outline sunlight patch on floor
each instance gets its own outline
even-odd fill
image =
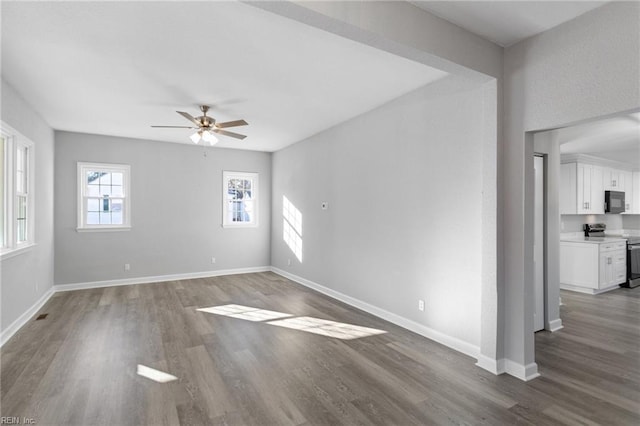
[[[345,340],[349,340],[359,338],[386,333],[386,331],[382,330],[322,319],[307,316],[295,317],[291,314],[232,304],[197,309],[198,311],[257,322],[264,322],[267,324]]]
[[[177,377],[167,373],[139,364],[137,366],[137,374],[141,376],[149,379],[159,383],[166,383],[172,381],[177,380]]]
[[[258,321],[264,321],[290,317],[293,315],[284,313],[245,306],[232,304],[226,305],[213,307],[196,309],[199,311],[216,314],[236,318],[257,322]]]
[[[386,333],[386,331],[349,324],[310,317],[297,317],[293,318],[267,322],[268,324],[299,330],[321,335],[347,340],[353,339]]]

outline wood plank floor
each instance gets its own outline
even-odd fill
[[[562,291],[564,329],[555,333],[541,332],[536,335],[536,355],[542,377],[526,383],[506,375],[495,376],[475,366],[473,359],[393,325],[307,289],[272,273],[253,274],[56,293],[39,313],[48,313],[46,320],[31,320],[1,350],[1,416],[28,417],[39,424],[79,425],[237,425],[314,424],[337,425],[446,425],[451,424],[522,425],[640,425],[640,290],[619,289],[596,297]],[[387,333],[348,340],[267,324],[270,320],[255,321],[198,311],[202,308],[234,304],[383,330]],[[137,374],[138,364],[175,376],[176,380],[160,383]]]

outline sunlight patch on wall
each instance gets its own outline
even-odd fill
[[[386,333],[386,331],[333,321],[305,316],[301,317],[295,317],[290,314],[239,305],[232,304],[198,309],[198,311],[220,315],[257,322],[263,321],[267,324],[311,333],[344,340],[348,340]]]
[[[234,318],[242,319],[256,322],[289,317],[293,315],[284,313],[256,308],[232,304],[213,307],[197,309],[198,311],[222,315]]]
[[[149,379],[159,383],[166,383],[172,381],[177,380],[177,377],[167,373],[139,364],[137,366],[137,374],[141,376]]]
[[[286,196],[283,196],[283,239],[299,261],[302,262],[302,213],[288,200]]]

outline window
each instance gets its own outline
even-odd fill
[[[130,180],[130,166],[117,164],[85,163],[79,161],[78,166],[78,231],[105,230],[130,230],[130,196],[129,192]]]
[[[258,173],[235,172],[223,171],[223,227],[254,227],[258,226]]]
[[[34,169],[33,165],[34,157],[34,143],[2,122],[0,134],[0,246],[3,257],[9,253],[16,253],[34,244]]]

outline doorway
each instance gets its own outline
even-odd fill
[[[545,289],[545,203],[545,157],[536,153],[534,160],[534,233],[534,308],[533,312],[534,316],[534,332],[545,329],[545,305],[544,301]]]

